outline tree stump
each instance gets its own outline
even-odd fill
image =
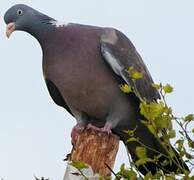
[[[79,133],[77,141],[73,149],[72,150],[71,156],[68,163],[64,178],[64,180],[76,180],[87,179],[85,178],[96,180],[94,179],[99,179],[99,177],[111,178],[111,169],[113,169],[117,152],[118,152],[119,144],[119,137],[115,135],[111,134],[104,133],[93,129],[87,129]],[[83,169],[81,173],[83,173],[80,177],[80,171],[71,165],[71,162],[82,162],[88,165],[89,167],[90,168]]]

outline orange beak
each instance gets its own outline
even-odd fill
[[[9,23],[6,28],[6,35],[8,39],[15,30],[15,23],[11,22],[13,23]]]

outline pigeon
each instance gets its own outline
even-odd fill
[[[161,155],[158,162],[149,161],[144,164],[137,167],[140,172],[145,175],[149,172],[155,174],[160,168],[164,173],[175,172],[180,169],[177,164],[188,170],[187,166],[174,149],[177,158],[175,158],[176,163],[163,163],[169,161],[166,150],[157,139],[143,123],[141,120],[145,118],[141,115],[139,106],[140,101],[136,94],[132,93],[127,94],[121,91],[120,85],[125,83],[132,87],[134,82],[127,72],[130,66],[142,74],[142,78],[138,79],[135,83],[137,90],[142,98],[149,102],[157,101],[160,97],[159,93],[153,86],[153,81],[151,76],[141,57],[132,43],[123,33],[116,29],[107,27],[100,27],[71,23],[62,23],[24,4],[17,4],[8,9],[4,16],[5,23],[7,23],[6,34],[9,38],[14,31],[24,31],[32,35],[39,43],[42,49],[43,61],[43,72],[46,84],[51,97],[56,104],[66,109],[71,115],[75,117],[77,124],[72,131],[72,139],[76,139],[76,132],[86,127],[91,127],[103,132],[116,134],[124,143],[134,162],[140,159],[136,153],[136,149],[140,146],[138,142],[134,141],[128,141],[129,135],[125,132],[128,130],[134,130],[134,137],[138,138],[145,145],[148,158],[153,158],[156,156]]]

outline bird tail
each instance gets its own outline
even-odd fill
[[[135,162],[137,168],[141,173],[145,175],[149,172],[150,172],[154,175],[155,174],[160,170],[161,170],[166,174],[173,172],[176,174],[182,174],[189,170],[188,166],[186,164],[175,149],[171,146],[170,145],[169,150],[167,153],[167,151],[154,136],[153,134],[149,132],[150,133],[142,132],[141,134],[143,133],[144,137],[141,137],[137,135],[134,136],[142,140],[141,142],[136,140],[135,138],[131,139],[130,138],[128,134],[122,131],[122,132],[117,131],[116,133],[121,139],[124,143],[131,157],[133,162]],[[140,151],[139,153],[138,151],[138,147]],[[144,155],[144,151],[146,155],[145,157]],[[169,156],[169,152],[171,152],[170,154]]]

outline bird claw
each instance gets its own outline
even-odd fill
[[[111,125],[108,123],[107,122],[103,128],[99,128],[91,124],[89,124],[87,125],[87,129],[93,129],[97,131],[102,132],[109,134],[113,133],[112,132],[111,129]]]
[[[101,131],[101,128],[99,128],[95,126],[90,123],[87,125],[87,129],[92,129],[97,131]]]
[[[103,126],[105,127],[101,128],[101,131],[107,133],[107,134],[111,134],[112,132],[110,127]]]
[[[106,122],[105,126],[102,128],[101,127],[102,132],[104,132],[108,134],[111,134],[113,132],[111,130],[112,126],[110,122]]]
[[[73,128],[71,132],[71,136],[72,140],[71,141],[73,145],[75,145],[80,131],[81,133],[85,128],[85,126],[79,123],[77,123]]]

